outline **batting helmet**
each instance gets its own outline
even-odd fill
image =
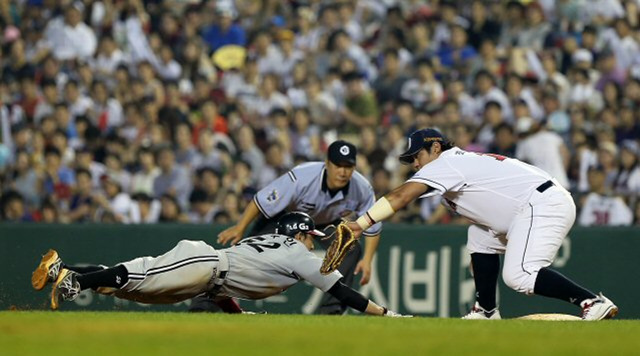
[[[277,223],[275,232],[278,234],[294,237],[297,233],[301,232],[317,236],[326,236],[323,232],[315,229],[315,224],[312,218],[307,214],[303,212],[289,212],[282,216]]]

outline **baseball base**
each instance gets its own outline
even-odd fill
[[[580,317],[572,315],[555,313],[544,313],[540,314],[534,314],[522,316],[517,318],[523,320],[534,320],[555,321],[577,321],[582,320]]]

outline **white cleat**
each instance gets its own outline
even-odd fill
[[[481,307],[477,301],[476,301],[470,312],[466,315],[462,317],[462,319],[469,320],[500,320],[501,318],[500,313],[497,307],[493,309],[488,311]]]
[[[72,301],[77,298],[81,291],[81,287],[76,278],[77,273],[64,268],[60,272],[53,286],[51,293],[51,309],[56,310],[59,308],[61,301]]]
[[[613,318],[618,312],[618,307],[610,300],[604,296],[600,293],[596,298],[588,299],[585,300],[580,304],[583,309],[582,315],[582,319],[586,321],[595,321]]]

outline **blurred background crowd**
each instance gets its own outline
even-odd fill
[[[349,1],[295,0],[0,0],[0,219],[4,221],[81,223],[85,222],[151,223],[162,222],[227,223],[236,221],[257,190],[298,163],[325,159],[326,146],[340,137],[358,146],[357,170],[370,180],[378,197],[409,177],[410,167],[401,166],[396,156],[406,148],[406,135],[418,128],[437,127],[462,149],[516,157],[546,170],[573,193],[579,208],[578,225],[640,225],[640,169],[638,162],[640,151],[640,0],[555,0],[521,1],[355,0]],[[394,222],[465,223],[445,210],[436,197],[422,200],[394,217]]]

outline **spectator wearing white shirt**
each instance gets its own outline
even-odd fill
[[[490,101],[494,101],[500,104],[502,110],[503,118],[510,122],[513,118],[513,112],[507,96],[502,90],[497,87],[493,75],[489,72],[485,70],[480,70],[475,77],[475,85],[477,93],[474,97],[476,115],[482,115],[485,109],[485,105]]]
[[[158,60],[153,64],[160,78],[164,80],[179,80],[182,70],[181,66],[174,58],[174,53],[170,46],[165,45],[160,48],[160,55],[158,56]]]
[[[603,42],[614,52],[616,57],[618,68],[626,71],[635,64],[640,63],[640,46],[636,40],[634,39],[632,29],[627,19],[620,18],[615,21],[615,27],[612,29],[607,29],[602,35]]]
[[[307,78],[305,86],[305,93],[307,105],[310,115],[311,121],[315,124],[319,125],[324,128],[332,128],[337,122],[338,117],[337,112],[338,104],[332,95],[324,90],[323,90],[321,81],[318,77],[312,75]]]
[[[278,76],[272,73],[264,75],[258,89],[258,97],[247,100],[249,98],[242,98],[241,103],[247,107],[249,113],[257,114],[260,117],[265,117],[275,108],[281,108],[287,110],[290,108],[290,103],[288,97],[277,90],[278,86]]]
[[[258,69],[260,74],[271,73],[278,73],[283,62],[283,56],[280,50],[273,43],[273,39],[269,32],[263,31],[257,33],[252,45],[255,49],[253,55],[257,56],[257,61]]]
[[[111,179],[116,180],[122,191],[128,193],[131,186],[131,175],[128,171],[124,169],[121,159],[117,154],[113,153],[108,153],[104,159],[104,163],[107,169],[107,173]]]
[[[229,160],[225,158],[223,153],[215,147],[215,144],[212,136],[213,132],[208,128],[200,130],[198,140],[198,150],[193,159],[193,169],[199,169],[205,167],[210,167],[217,171],[223,171],[230,164]]]
[[[112,36],[104,33],[101,38],[97,56],[92,63],[92,66],[96,73],[106,79],[115,73],[117,67],[126,60],[123,52],[118,47]]]
[[[570,187],[567,175],[567,170],[569,158],[569,153],[561,137],[556,133],[547,130],[531,118],[520,118],[516,124],[516,132],[520,134],[521,138],[516,147],[516,158],[540,168],[554,177],[559,184],[566,188]]]
[[[315,13],[308,7],[299,7],[296,16],[296,23],[298,30],[294,42],[295,47],[307,53],[314,53],[317,51],[322,31],[318,28],[315,19]]]
[[[617,196],[612,196],[607,190],[605,184],[606,174],[602,166],[594,166],[589,169],[588,175],[591,191],[587,196],[582,207],[578,220],[579,226],[626,226],[631,225],[633,218],[633,212],[625,203],[623,199]]]
[[[93,104],[91,110],[94,116],[94,124],[103,132],[108,131],[121,126],[124,122],[122,106],[118,100],[110,96],[106,84],[101,81],[94,81],[92,85],[91,92],[92,100]]]
[[[372,65],[370,57],[364,49],[352,41],[348,34],[345,30],[340,29],[333,32],[329,37],[327,42],[329,51],[337,58],[344,56],[348,57],[356,63],[358,71],[366,74],[369,79],[375,79],[377,72],[376,68]]]
[[[179,203],[181,207],[187,207],[189,195],[192,189],[192,184],[187,170],[175,163],[175,155],[173,151],[170,147],[162,147],[157,154],[157,160],[161,173],[154,179],[153,190],[154,196],[159,198],[164,194],[168,194],[174,197]]]
[[[140,213],[135,216],[140,218],[134,222],[132,219],[132,223],[153,224],[157,223],[159,220],[162,207],[160,201],[151,197],[151,196],[146,193],[139,192],[132,195],[132,199],[136,205],[136,209]]]
[[[294,36],[293,31],[284,29],[286,30],[280,30],[277,35],[279,47],[282,54],[282,61],[280,64],[277,72],[281,77],[285,83],[291,82],[292,74],[295,64],[304,60],[304,53],[300,50],[296,49],[293,42]]]
[[[65,9],[64,17],[59,17],[50,21],[45,29],[45,39],[48,43],[56,59],[61,60],[70,60],[82,58],[90,58],[95,52],[97,45],[96,37],[94,31],[87,24],[83,22],[83,16],[84,6],[81,1],[74,2]]]
[[[131,180],[131,184],[130,191],[135,194],[142,193],[151,196],[153,193],[153,184],[156,177],[160,174],[160,170],[156,165],[153,151],[149,148],[142,147],[138,153],[138,161],[140,165],[139,171],[134,174]]]
[[[526,27],[517,35],[517,43],[519,47],[525,47],[530,48],[536,51],[539,51],[543,49],[547,36],[552,30],[552,26],[549,22],[545,21],[545,17],[544,12],[540,4],[536,2],[531,2],[528,6],[526,13],[527,21]]]
[[[640,153],[640,147],[636,141],[630,140],[626,140],[621,143],[622,148],[620,154],[620,161],[618,170],[615,177],[614,186],[616,193],[637,198],[640,193],[640,166],[638,162],[638,156]]]
[[[53,115],[55,111],[55,104],[58,102],[59,98],[56,82],[52,80],[45,80],[41,83],[42,93],[42,99],[37,104],[34,110],[33,119],[35,124],[39,124],[43,117]]]
[[[80,93],[78,82],[74,80],[70,80],[65,84],[64,91],[64,98],[68,107],[69,112],[71,117],[71,122],[74,122],[76,116],[86,115],[93,105],[92,99]]]
[[[431,63],[429,59],[425,58],[417,60],[416,69],[417,78],[411,79],[404,84],[401,91],[402,98],[411,101],[416,108],[426,104],[441,103],[444,96],[444,92],[442,86],[435,78],[433,72]]]
[[[191,223],[202,224],[209,224],[213,222],[213,218],[215,214],[218,210],[214,203],[210,199],[205,191],[197,188],[190,194],[189,202],[190,200],[190,211],[188,214],[189,220]]]
[[[598,111],[602,109],[603,101],[601,93],[596,90],[593,83],[590,80],[588,71],[583,69],[572,69],[570,78],[572,86],[569,95],[569,103],[575,103],[587,106],[593,110]]]
[[[94,195],[94,199],[98,203],[99,208],[96,212],[98,221],[112,221],[127,224],[140,221],[139,211],[135,202],[130,198],[129,194],[122,192],[121,186],[119,180],[107,174],[101,177],[102,186],[106,195]]]
[[[347,32],[354,42],[358,43],[362,42],[364,36],[363,29],[360,23],[356,18],[355,13],[355,2],[344,1],[338,4],[337,14],[346,32]]]
[[[506,83],[505,87],[506,93],[513,107],[519,101],[526,103],[530,116],[539,121],[543,119],[544,113],[543,109],[535,97],[533,91],[529,86],[525,86],[525,79],[518,74],[512,73],[506,79]],[[515,114],[515,107],[514,110],[514,116],[517,117]]]
[[[226,97],[232,101],[240,101],[244,100],[249,101],[256,100],[258,88],[261,80],[261,76],[258,67],[256,58],[249,57],[246,61],[244,66],[240,72],[232,71],[227,71],[223,77],[222,84]]]

